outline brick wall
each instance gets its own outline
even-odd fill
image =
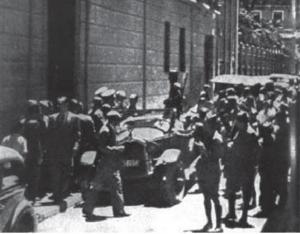
[[[147,1],[146,12],[144,8],[144,0],[91,0],[90,5],[85,1],[81,0],[79,11],[79,53],[80,63],[78,73],[79,94],[83,99],[87,90],[88,102],[92,97],[94,92],[97,88],[105,85],[117,89],[123,89],[128,93],[135,92],[142,97],[143,93],[144,68],[146,76],[146,92],[147,108],[154,107],[162,107],[162,97],[166,96],[169,89],[167,75],[164,71],[164,27],[165,21],[169,21],[171,26],[170,45],[170,69],[178,69],[179,63],[179,34],[180,28],[185,28],[186,69],[192,76],[187,86],[187,94],[196,93],[203,82],[204,68],[204,45],[205,35],[211,35],[214,24],[212,13],[207,11],[201,6],[182,0],[155,0]],[[88,5],[90,10],[86,11]]]
[[[24,104],[27,98],[36,98],[40,97],[44,98],[46,96],[47,46],[47,23],[46,18],[47,14],[46,5],[46,0],[1,0],[0,3],[0,137],[8,133],[11,124],[24,110]]]

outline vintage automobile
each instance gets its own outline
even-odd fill
[[[264,85],[269,82],[274,82],[274,86],[279,86],[287,88],[290,80],[293,80],[294,84],[298,84],[300,80],[300,77],[296,75],[284,74],[280,74],[260,75],[256,75],[252,76],[248,75],[239,75],[227,74],[225,75],[221,75],[214,77],[211,81],[214,87],[214,90],[217,90],[225,88],[229,86],[235,85],[242,84],[246,86],[254,86],[255,84],[259,84]]]
[[[161,114],[148,114],[136,117],[129,117],[120,124],[120,129],[117,136],[117,141],[119,145],[125,145],[125,150],[123,157],[123,168],[121,172],[124,184],[135,184],[140,183],[147,193],[152,195],[147,197],[148,201],[164,206],[171,206],[181,202],[185,195],[187,190],[187,183],[194,179],[194,164],[195,158],[189,149],[189,142],[191,138],[191,133],[181,131],[181,123],[178,119],[174,123],[174,127],[170,126],[170,119],[164,119]]]
[[[35,232],[37,228],[37,221],[32,205],[26,200],[24,196],[25,186],[24,181],[21,180],[24,178],[24,161],[22,157],[19,153],[12,149],[6,147],[0,146],[0,183],[1,187],[0,196],[0,231],[5,232]]]
[[[273,81],[269,78],[271,77],[266,75],[262,76],[256,76],[240,75],[227,74],[223,75],[220,75],[215,77],[210,81],[213,85],[214,90],[218,90],[221,89],[226,88],[229,86],[242,84],[246,86],[253,86],[258,83],[259,84],[264,85],[267,83]]]

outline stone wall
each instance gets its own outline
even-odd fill
[[[187,85],[186,94],[197,93],[203,81],[204,69],[204,43],[206,35],[211,35],[214,24],[212,13],[204,9],[202,5],[182,0],[155,0],[147,1],[146,8],[144,0],[91,0],[90,2],[81,0],[79,12],[79,43],[80,47],[79,52],[80,68],[78,72],[79,94],[83,99],[86,94],[90,102],[94,92],[97,88],[105,85],[115,89],[124,89],[128,94],[134,92],[143,97],[143,87],[146,87],[146,94],[147,108],[156,107],[162,107],[162,98],[166,96],[169,90],[168,81],[168,75],[164,70],[164,41],[165,21],[170,22],[170,69],[178,69],[179,63],[179,34],[180,28],[185,28],[185,52],[186,70],[192,75]],[[145,79],[146,85],[142,86]]]
[[[46,78],[47,66],[47,0],[1,0],[0,3],[0,136],[1,138],[8,133],[10,126],[24,110],[24,105],[27,98],[43,98],[46,96],[47,84]]]

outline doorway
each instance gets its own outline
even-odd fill
[[[75,93],[75,80],[74,76],[75,60],[75,16],[76,18],[75,0],[48,0],[48,95],[51,100],[59,96],[73,97]]]

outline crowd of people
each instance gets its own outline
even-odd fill
[[[96,176],[87,189],[86,198],[86,205],[83,210],[88,219],[93,219],[93,208],[96,201],[96,195],[101,183],[106,184],[110,188],[112,199],[114,215],[120,217],[127,215],[124,210],[124,203],[121,179],[120,174],[120,160],[116,155],[124,148],[116,146],[115,126],[123,119],[129,116],[135,116],[138,112],[137,108],[138,96],[132,93],[127,99],[125,91],[117,91],[103,87],[95,92],[91,109],[84,113],[84,108],[82,103],[75,99],[71,99],[66,97],[59,97],[54,104],[48,100],[27,100],[27,111],[14,125],[11,130],[11,134],[5,137],[2,141],[2,145],[12,148],[19,152],[24,157],[25,163],[25,180],[27,187],[25,194],[28,200],[34,203],[38,202],[46,193],[53,193],[50,197],[55,203],[60,205],[64,204],[64,200],[72,191],[80,189],[80,157],[84,152],[94,150],[98,151],[101,155],[101,175]]]
[[[164,118],[180,119],[184,129],[192,131],[192,146],[190,150],[198,157],[196,168],[199,185],[204,196],[204,205],[207,221],[202,231],[208,231],[212,229],[217,232],[222,232],[222,208],[219,198],[219,186],[221,174],[226,178],[226,197],[228,201],[228,214],[224,217],[225,221],[236,221],[236,208],[235,204],[238,192],[242,191],[243,206],[242,215],[237,223],[243,227],[249,226],[247,219],[249,209],[256,206],[255,178],[259,172],[260,180],[259,206],[261,210],[256,217],[267,217],[275,207],[283,208],[287,201],[287,186],[289,167],[289,105],[295,101],[297,86],[291,82],[288,88],[275,85],[271,82],[264,85],[259,84],[249,87],[242,85],[238,85],[217,90],[213,96],[210,85],[205,85],[199,96],[198,103],[183,114],[183,91],[179,82],[172,82],[169,98],[164,101],[165,107]],[[27,113],[11,128],[11,134],[3,139],[2,145],[16,149],[25,158],[27,188],[26,197],[34,203],[47,192],[53,192],[51,198],[56,203],[60,204],[78,184],[80,156],[85,152],[91,150],[96,150],[101,157],[101,163],[95,162],[96,170],[87,187],[83,212],[88,221],[95,219],[93,212],[97,199],[97,195],[104,187],[108,187],[111,195],[114,216],[119,217],[129,216],[124,209],[124,202],[120,172],[121,166],[121,154],[124,150],[124,146],[116,146],[116,127],[121,120],[139,114],[137,109],[138,95],[132,94],[127,100],[125,91],[117,91],[103,87],[95,92],[92,108],[85,113],[83,104],[79,100],[62,97],[58,98],[55,104],[48,100],[28,100]],[[213,228],[211,202],[214,204],[216,221]]]
[[[220,89],[211,97],[211,86],[205,85],[197,104],[182,116],[185,121],[184,127],[188,129],[193,128],[193,146],[192,151],[199,157],[196,166],[199,184],[204,196],[204,207],[206,212],[207,222],[201,231],[207,231],[222,232],[222,210],[219,198],[219,184],[222,171],[226,181],[225,196],[228,200],[228,214],[223,218],[224,222],[234,223],[241,227],[251,227],[247,219],[249,210],[257,206],[254,183],[258,172],[260,179],[259,201],[260,211],[254,216],[259,217],[268,217],[275,208],[284,208],[287,202],[288,184],[288,176],[290,164],[289,155],[290,124],[289,113],[290,106],[295,100],[297,87],[292,80],[288,87],[277,86],[272,81],[264,85],[257,84],[251,87],[247,87],[242,84]],[[242,215],[236,223],[236,201],[238,192],[242,192]],[[216,225],[213,229],[211,209],[211,201],[215,208]],[[176,110],[176,104],[172,107]]]

